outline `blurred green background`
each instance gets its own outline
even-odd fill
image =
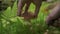
[[[26,21],[22,18],[24,17],[18,17],[17,14],[17,0],[14,4],[13,8],[12,9],[11,11],[11,7],[8,7],[4,12],[0,12],[0,34],[46,34],[47,27],[47,25],[45,23],[46,16],[47,16],[49,12],[44,10],[45,8],[51,4],[52,3],[49,3],[43,2],[39,13],[38,16],[38,18],[36,19],[32,19],[31,22]],[[60,34],[59,28],[51,27],[53,28],[49,28],[49,31],[47,33],[50,34]],[[31,2],[31,5],[29,9],[29,11],[34,12],[35,7]]]

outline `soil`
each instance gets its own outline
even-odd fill
[[[34,18],[34,14],[31,12],[26,13],[24,14],[23,12],[22,17],[25,17],[23,18],[29,20]]]

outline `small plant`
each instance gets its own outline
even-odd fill
[[[41,8],[41,10],[40,11],[37,19],[32,19],[31,22],[28,22],[23,19],[23,17],[20,17],[16,16],[17,12],[17,2],[15,2],[13,7],[11,11],[11,8],[10,7],[6,8],[8,9],[4,11],[6,12],[0,13],[0,34],[45,34],[43,33],[47,30],[47,26],[45,22],[45,21],[47,14],[43,13],[43,9],[45,8]],[[31,11],[35,10],[32,8],[35,8],[33,4],[31,4],[29,11],[31,10]],[[42,3],[42,7],[46,7],[48,4],[43,4]],[[50,32],[55,29],[50,28],[52,29],[48,31]],[[47,5],[45,6],[43,5]],[[56,29],[56,31],[57,31],[57,30]]]

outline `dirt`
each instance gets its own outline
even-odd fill
[[[22,17],[24,17],[24,19],[29,20],[34,18],[34,14],[31,12],[27,12],[29,13],[22,14]]]

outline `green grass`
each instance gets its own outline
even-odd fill
[[[45,30],[46,32],[47,27],[45,23],[45,20],[47,15],[48,14],[44,13],[44,9],[50,4],[44,2],[42,5],[41,9],[38,15],[38,18],[36,19],[32,19],[31,22],[28,22],[24,20],[23,19],[22,17],[18,17],[17,14],[17,4],[16,1],[12,10],[11,9],[10,7],[6,8],[8,9],[6,10],[2,13],[1,12],[1,16],[0,19],[1,17],[0,22],[1,25],[0,28],[1,26],[0,30],[0,34],[44,34]],[[32,3],[29,9],[29,11],[34,12],[35,7]],[[51,29],[51,31],[52,31],[52,30]]]

